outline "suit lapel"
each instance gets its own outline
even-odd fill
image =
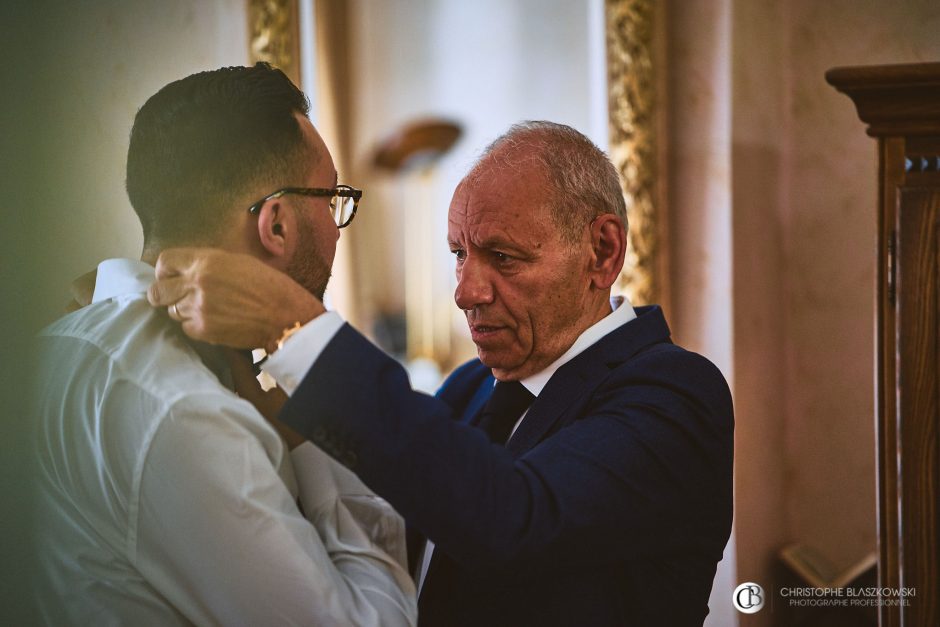
[[[518,429],[507,444],[507,448],[515,458],[529,450],[542,440],[560,420],[584,405],[611,370],[652,344],[669,341],[669,330],[659,306],[636,307],[637,318],[613,331],[557,370],[532,405]]]
[[[483,379],[476,391],[468,403],[461,417],[461,422],[475,426],[479,420],[481,411],[486,402],[492,394],[495,383],[495,378],[490,374]]]
[[[585,397],[598,386],[609,369],[598,363],[588,363],[581,367],[568,368],[573,364],[572,360],[552,376],[548,383],[530,407],[522,422],[505,446],[512,455],[516,457],[534,447],[571,408],[581,406]]]

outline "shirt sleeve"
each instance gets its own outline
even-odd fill
[[[314,479],[315,496],[307,494],[304,518],[278,471],[286,452],[277,435],[243,401],[222,402],[217,394],[211,400],[188,398],[186,406],[175,406],[154,435],[140,474],[139,503],[131,503],[133,536],[128,543],[131,558],[145,578],[192,622],[201,625],[313,624],[322,625],[413,625],[416,621],[414,587],[404,568],[371,540],[344,503],[328,465],[320,463],[303,474]]]
[[[300,493],[300,499],[305,511],[315,511],[328,518],[332,515],[336,520],[331,524],[327,524],[321,533],[341,544],[359,545],[372,543],[396,561],[401,568],[408,571],[404,520],[385,500],[375,494],[353,473],[330,457],[315,445],[308,441],[290,451]],[[349,525],[346,518],[351,515],[356,524]],[[338,501],[343,507],[334,507]]]
[[[291,395],[303,379],[309,369],[345,322],[337,312],[329,311],[313,319],[292,335],[282,348],[273,353],[264,364],[262,370],[273,377],[287,394]]]

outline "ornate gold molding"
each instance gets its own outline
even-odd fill
[[[659,208],[656,201],[656,165],[654,108],[656,87],[653,64],[654,28],[654,0],[605,0],[610,146],[610,156],[621,175],[629,222],[629,244],[624,267],[617,285],[636,305],[657,302],[662,298],[661,282],[665,277],[660,276],[662,247]]]
[[[250,62],[265,61],[282,70],[295,84],[300,85],[299,24],[297,0],[247,0]]]

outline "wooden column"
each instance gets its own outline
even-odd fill
[[[938,513],[940,478],[940,257],[940,63],[910,65],[838,68],[826,72],[827,81],[852,99],[869,135],[877,138],[879,159],[878,238],[876,425],[878,465],[879,586],[915,590],[907,605],[886,605],[879,609],[879,624],[889,626],[940,625],[940,519]]]

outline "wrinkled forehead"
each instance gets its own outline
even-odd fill
[[[497,233],[504,233],[512,239],[527,239],[530,235],[542,241],[556,230],[552,219],[545,186],[542,177],[535,172],[525,170],[518,172],[508,169],[496,167],[478,177],[466,178],[458,185],[449,209],[448,220],[448,232],[451,239],[460,239],[461,234],[473,240],[487,239]]]
[[[498,179],[504,176],[527,177],[547,176],[547,166],[543,154],[548,147],[543,141],[535,141],[536,137],[524,137],[519,139],[507,139],[504,143],[494,147],[477,162],[464,179],[469,182]]]
[[[550,199],[550,189],[549,180],[544,163],[533,150],[520,147],[501,147],[493,151],[481,159],[464,178],[455,190],[454,201],[472,199],[476,201],[503,200],[518,203],[523,202],[534,207],[546,205]]]

